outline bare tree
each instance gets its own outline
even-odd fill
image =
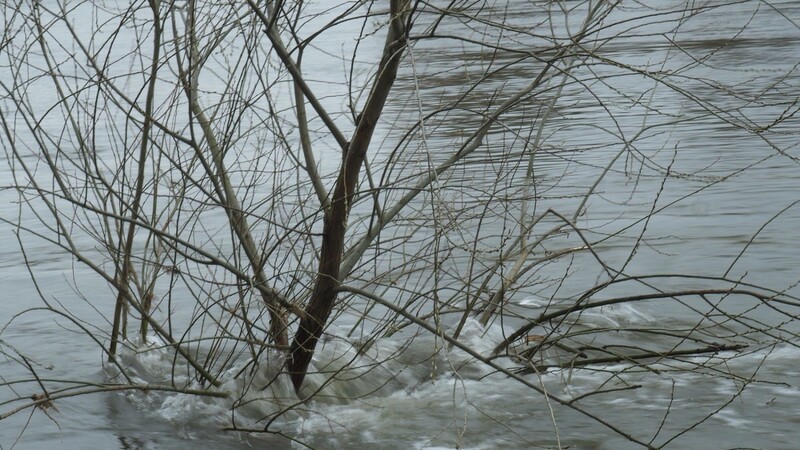
[[[669,406],[659,427],[644,430],[604,418],[588,401],[602,394],[624,395],[640,385],[615,383],[632,372],[672,370],[753,382],[726,368],[727,361],[797,341],[795,285],[765,286],[734,269],[765,226],[795,209],[800,198],[766,217],[725,271],[638,270],[644,251],[671,252],[654,230],[669,213],[714,187],[734,183],[767,159],[796,166],[797,66],[777,74],[755,75],[765,87],[753,92],[739,78],[728,80],[715,58],[742,40],[750,23],[742,24],[709,47],[695,47],[683,38],[698,20],[740,4],[776,11],[786,27],[798,26],[778,5],[747,1],[627,5],[620,1],[542,2],[426,2],[403,0],[328,3],[268,1],[218,2],[150,0],[129,5],[110,2],[4,2],[0,119],[10,180],[2,195],[14,194],[15,210],[4,205],[0,219],[15,232],[26,267],[44,302],[11,317],[3,331],[25,315],[44,309],[80,331],[107,355],[110,381],[64,386],[62,380],[44,381],[22,350],[0,341],[3,353],[29,375],[0,383],[34,385],[39,394],[2,399],[1,420],[27,409],[44,411],[66,397],[95,392],[138,390],[233,398],[231,412],[245,411],[265,385],[279,391],[288,379],[295,395],[276,394],[253,426],[232,420],[231,429],[283,433],[273,422],[349,383],[348,399],[379,394],[401,382],[404,369],[418,367],[417,383],[480,366],[480,378],[492,373],[514,382],[547,401],[556,446],[562,446],[555,409],[574,411],[644,449],[665,447],[708,417],[665,435]],[[685,168],[683,146],[671,134],[702,123],[761,142],[764,156],[728,170]],[[64,299],[53,300],[41,284],[34,241],[67,256],[114,292],[112,305],[77,275],[72,288],[108,323],[93,323]],[[170,353],[174,370],[189,376],[145,383],[129,359],[145,351]],[[577,370],[591,371],[600,380],[588,393],[559,395],[547,389],[541,374],[558,370],[568,379]],[[623,308],[665,311],[664,318],[624,324],[609,315]],[[319,355],[320,342],[339,341],[345,350]],[[421,361],[407,350],[418,342],[431,349]],[[645,57],[632,61],[619,50],[640,46]],[[589,122],[581,119],[583,109],[597,112]],[[229,380],[248,380],[231,392]],[[683,106],[662,104],[668,96]],[[608,187],[615,176],[627,181]]]

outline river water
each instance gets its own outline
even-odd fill
[[[587,64],[570,71],[543,129],[535,160],[536,212],[552,208],[570,215],[600,177],[583,213],[574,218],[606,263],[630,275],[673,274],[727,277],[797,296],[800,279],[800,116],[797,111],[800,94],[800,4],[794,1],[770,2],[744,1],[688,17],[675,34],[674,22],[634,19],[642,9],[621,7],[608,18],[602,36],[624,33],[628,38],[594,43],[597,58],[675,74],[669,86],[611,64]],[[370,357],[403,353],[364,379],[329,387],[325,397],[278,419],[276,429],[286,436],[219,431],[232,421],[247,427],[292,399],[288,384],[248,393],[250,402],[233,413],[230,401],[163,393],[102,393],[57,401],[54,409],[25,411],[0,421],[0,447],[21,449],[70,448],[149,449],[207,448],[300,448],[293,438],[317,448],[541,448],[614,449],[639,448],[589,417],[552,404],[526,386],[490,370],[461,351],[442,351],[443,343],[423,333],[401,351],[402,339],[378,341]],[[789,315],[778,314],[747,299],[720,305],[668,302],[639,303],[582,314],[579,326],[586,330],[656,328],[664,321],[673,329],[697,327],[697,314],[746,313],[745,322],[788,341],[774,346],[763,334],[733,341],[752,345],[733,359],[701,355],[644,367],[617,365],[526,375],[538,386],[567,399],[602,389],[618,390],[585,398],[579,405],[638,438],[659,445],[675,435],[668,448],[744,448],[797,449],[800,445],[800,353],[795,336],[800,327]],[[45,242],[6,223],[0,224],[0,269],[2,333],[1,383],[27,377],[17,348],[44,378],[103,382],[114,376],[98,347],[71,323],[38,308],[44,299],[82,319],[82,326],[109,330],[114,294],[87,269]],[[398,181],[444,159],[483,118],[482,113],[528,85],[543,63],[535,58],[522,59],[468,92],[471,82],[488,68],[510,63],[518,54],[488,52],[460,42],[451,46],[420,40],[409,55],[387,106],[387,119],[377,131],[374,165],[391,158],[403,158],[403,170],[385,175]],[[445,178],[454,188],[436,193],[452,214],[472,198],[485,207],[518,215],[518,206],[503,200],[505,193],[519,191],[527,162],[522,134],[532,136],[562,77],[556,75],[547,89],[516,106],[486,138],[485,145]],[[580,254],[537,271],[509,301],[509,311],[534,316],[596,284],[603,271],[591,255]],[[310,49],[303,68],[326,107],[339,111],[346,88],[325,78],[342,67],[341,56],[352,49],[354,31],[345,25],[328,33],[329,48]],[[529,49],[543,44],[540,37],[514,33],[561,3],[522,1],[487,5],[486,14],[506,19],[510,36],[496,36],[498,43],[530,38]],[[155,350],[122,356],[135,375],[148,382],[185,381],[185,375],[173,373],[171,352]],[[460,339],[485,355],[514,328],[515,321],[482,326],[469,320]],[[318,366],[355,355],[344,337],[350,323],[346,317],[326,332],[334,337],[320,348]],[[402,131],[421,114],[460,98],[458,105],[426,122],[425,139],[410,140],[396,150]],[[502,219],[481,225],[467,212],[459,231],[479,236],[487,246],[506,226]],[[15,191],[0,190],[0,217],[11,222],[24,221]],[[707,288],[709,281],[674,276],[652,281],[661,289]],[[36,393],[36,386],[3,385],[0,401]],[[368,61],[380,53],[380,41],[364,41],[359,57]],[[465,25],[480,33],[479,25],[443,22],[440,34],[462,33]],[[7,146],[0,171],[3,187],[13,184]],[[621,332],[611,341],[632,345],[651,338]],[[467,272],[455,250],[448,283]],[[229,376],[222,388],[235,393],[248,391],[242,380]],[[628,293],[634,283],[622,283],[604,290],[605,298]],[[321,170],[337,166],[335,157],[320,150]],[[741,129],[765,127],[780,116],[784,119],[761,134]],[[249,381],[264,386],[271,377],[266,372]],[[335,146],[320,132],[317,149]],[[43,92],[36,100],[46,107],[54,101]],[[7,83],[10,69],[3,64],[0,79]],[[562,2],[579,13],[582,2]],[[681,370],[696,364],[705,366],[697,372]],[[552,28],[565,27],[555,13]],[[359,397],[356,401],[338,402],[335,397]],[[4,115],[13,106],[3,100]],[[366,78],[369,66],[355,75]]]

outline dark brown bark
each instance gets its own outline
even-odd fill
[[[320,263],[312,295],[305,310],[306,316],[301,319],[291,347],[291,356],[288,362],[288,369],[296,391],[300,390],[313,355],[315,347],[335,304],[340,275],[339,271],[343,255],[345,234],[354,192],[358,182],[360,171],[376,125],[395,79],[402,54],[406,44],[405,15],[404,7],[408,4],[407,0],[392,0],[391,5],[392,18],[386,40],[382,57],[370,95],[357,123],[354,136],[345,150],[344,160],[335,185],[330,207],[325,213]]]

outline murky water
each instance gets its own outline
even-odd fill
[[[591,188],[596,192],[576,221],[593,241],[611,235],[595,246],[606,262],[632,276],[656,273],[724,276],[799,295],[800,125],[796,103],[800,93],[800,4],[793,2],[740,2],[686,20],[678,34],[667,34],[655,24],[629,38],[596,45],[597,56],[666,72],[685,71],[674,86],[609,65],[584,66],[571,71],[540,138],[534,165],[537,180],[535,209],[573,212]],[[491,371],[459,351],[445,352],[442,342],[427,336],[380,341],[362,357],[342,338],[348,331],[346,317],[320,351],[318,368],[353,359],[403,354],[364,378],[328,387],[319,400],[284,416],[271,428],[319,448],[544,448],[615,449],[638,448],[585,415],[552,405],[522,384]],[[800,407],[800,349],[788,344],[762,348],[755,341],[748,353],[727,362],[700,355],[648,367],[614,366],[596,370],[553,371],[526,378],[556,395],[572,399],[600,388],[612,390],[580,401],[583,408],[645,441],[660,443],[696,423],[670,443],[671,448],[798,448]],[[0,422],[0,445],[22,449],[69,448],[141,449],[291,447],[291,441],[283,436],[218,431],[232,422],[244,427],[264,427],[259,418],[296,401],[284,379],[263,392],[230,373],[224,388],[241,395],[242,408],[233,416],[230,401],[164,393],[95,394],[58,402],[55,409],[20,413]],[[517,60],[518,55],[462,45],[447,47],[419,41],[401,73],[376,140],[384,143],[371,158],[375,167],[388,158],[404,158],[403,171],[384,175],[399,179],[442,161],[483,118],[486,109],[529,84],[543,62],[527,57],[467,93],[471,80],[485,69]],[[42,311],[23,314],[0,334],[7,353],[0,358],[0,382],[25,376],[11,345],[27,354],[40,375],[51,378],[104,381],[111,375],[95,342],[76,330],[79,325],[108,329],[114,296],[91,272],[45,242],[24,234],[25,254],[21,251],[12,226],[1,223],[0,314],[4,324],[21,311],[43,305],[23,263],[26,257],[48,302],[61,303],[86,322],[74,324]],[[519,192],[527,163],[523,133],[534,134],[561,77],[555,76],[550,84],[512,110],[466,163],[447,175],[455,189],[439,192],[454,211],[470,199],[518,215],[518,205],[503,201],[504,192]],[[578,255],[568,263],[567,283],[555,284],[565,267],[558,264],[531,275],[530,286],[511,298],[509,308],[535,315],[594,285],[602,270],[590,255]],[[710,305],[651,302],[583,314],[578,327],[646,328],[666,319],[674,326],[694,327],[695,308],[714,312]],[[326,103],[338,109],[344,86],[326,81],[325,74],[342,65],[337,56],[352,45],[349,41],[325,56],[307,57],[303,67]],[[154,382],[186,377],[173,371],[169,352],[124,355],[137,377]],[[419,112],[462,98],[455,107],[427,121],[426,139],[415,140],[396,150],[397,130],[419,119]],[[486,329],[469,322],[461,340],[488,354],[514,323],[495,323]],[[527,26],[554,2],[512,2],[506,18],[512,31]],[[607,22],[620,24],[603,31],[604,37],[636,26],[637,10],[621,8]],[[16,192],[0,190],[0,217],[13,221],[19,216]],[[657,280],[664,289],[704,287],[708,281],[674,277]],[[502,220],[473,229],[488,245],[505,225]],[[760,307],[754,314],[757,320],[772,324],[788,319]],[[762,128],[781,115],[786,117],[763,134],[748,133],[730,123]],[[755,97],[750,101],[731,96],[712,79]],[[9,161],[0,162],[2,185],[12,184]],[[795,321],[772,330],[790,336],[800,330]],[[378,55],[380,46],[364,42],[361,58]],[[607,288],[606,297],[625,294],[631,283]],[[336,158],[322,152],[321,167],[335,167]],[[452,278],[465,271],[454,251]],[[631,258],[632,243],[641,233],[647,238]],[[694,364],[708,364],[699,374],[679,370]],[[742,301],[724,308],[745,310],[756,305]],[[254,386],[267,384],[269,373],[251,380]],[[615,343],[642,338],[622,332]],[[444,24],[440,34],[459,31],[455,24]],[[471,231],[472,214],[464,214],[463,228]],[[348,30],[337,30],[330,38],[348,36]],[[496,4],[487,14],[500,14],[504,8]],[[6,389],[0,401],[18,394]],[[658,211],[648,220],[642,220],[652,208]],[[540,42],[529,36],[531,49]],[[497,173],[515,174],[499,180]]]

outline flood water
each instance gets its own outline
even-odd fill
[[[675,275],[652,281],[662,290],[708,288],[709,279],[691,280],[677,275],[724,277],[800,297],[800,6],[800,2],[738,2],[686,18],[675,34],[673,21],[633,20],[642,10],[624,5],[607,18],[602,37],[622,33],[628,38],[593,43],[597,61],[612,61],[674,76],[666,82],[610,64],[584,64],[553,80],[505,114],[466,163],[443,175],[439,182],[453,187],[437,192],[444,216],[460,221],[461,239],[470,232],[488,246],[506,235],[505,215],[520,215],[520,205],[504,199],[522,190],[531,142],[549,108],[532,165],[536,180],[531,209],[539,213],[551,208],[570,217],[586,198],[585,211],[573,219],[609,267],[622,268],[627,276]],[[528,387],[486,367],[458,350],[446,352],[441,341],[425,334],[376,342],[373,357],[403,353],[368,379],[331,387],[328,395],[276,420],[280,435],[220,431],[231,423],[256,426],[282,402],[292,403],[290,386],[278,384],[255,395],[235,414],[230,401],[166,393],[101,393],[61,400],[45,411],[33,409],[0,420],[0,448],[30,449],[69,448],[148,449],[219,448],[303,448],[293,438],[316,448],[540,448],[615,449],[640,448],[575,410],[554,405]],[[798,307],[779,314],[747,298],[722,302],[644,302],[587,312],[580,317],[580,329],[623,329],[610,340],[621,345],[662,342],[623,331],[640,328],[693,328],[698,314],[743,313],[741,321],[767,332],[732,338],[750,347],[731,360],[702,354],[643,367],[623,364],[525,375],[528,380],[555,395],[573,399],[601,388],[610,391],[581,399],[581,408],[646,442],[673,448],[735,448],[796,449],[800,444],[800,360]],[[114,375],[97,345],[77,328],[110,330],[115,294],[89,270],[32,233],[47,232],[21,209],[11,169],[18,169],[7,148],[0,165],[0,237],[1,327],[0,384],[29,376],[23,365],[32,364],[43,378],[104,382]],[[403,170],[376,175],[399,181],[446,160],[492,108],[529,85],[543,66],[543,60],[500,50],[495,53],[463,43],[419,40],[406,58],[376,134],[372,165],[398,158]],[[508,310],[534,317],[594,286],[604,273],[592,254],[582,253],[536,271],[509,300]],[[325,77],[342,69],[341,55],[352,49],[354,31],[345,26],[330,31],[326,48],[311,48],[302,68],[326,106],[340,111],[346,87]],[[516,31],[540,22],[548,8],[575,3],[513,1],[506,5],[492,3],[485,14],[506,19],[508,36],[494,36],[498,42],[538,48],[544,39]],[[185,381],[187,375],[173,372],[171,352],[156,351],[122,356],[135,375],[148,382]],[[460,339],[486,355],[522,322],[494,322],[485,329],[469,321]],[[347,316],[327,330],[332,339],[320,348],[317,365],[344,359],[354,351],[344,339],[353,320]],[[331,137],[319,131],[316,143],[322,172],[339,164]],[[468,260],[454,243],[446,284],[461,280]],[[438,106],[443,110],[426,122],[425,138],[403,140],[405,130]],[[493,212],[485,224],[461,208],[472,199]],[[0,388],[0,402],[38,392],[34,386]],[[77,325],[42,309],[46,300],[84,320]],[[638,293],[635,281],[608,287],[603,298]],[[462,26],[481,32],[478,25],[444,21],[439,32],[465,35]],[[380,55],[380,40],[363,42],[361,60]],[[243,380],[229,376],[222,387],[234,393],[246,391]],[[475,78],[489,68],[498,72],[472,90]],[[372,205],[366,199],[355,206],[353,222]],[[42,91],[36,98],[40,105],[51,105],[55,98]],[[0,79],[8,86],[12,70],[2,62]],[[4,90],[0,106],[8,117],[14,116]],[[579,245],[574,232],[556,243]],[[10,224],[18,221],[38,227],[27,232]],[[258,374],[252,385],[267,384],[270,374]],[[734,336],[740,324],[723,322]],[[0,415],[16,405],[0,403]],[[565,26],[556,14],[551,27]],[[356,76],[369,75],[367,63]],[[336,395],[358,400],[337,402]],[[695,363],[703,370],[684,371]]]

